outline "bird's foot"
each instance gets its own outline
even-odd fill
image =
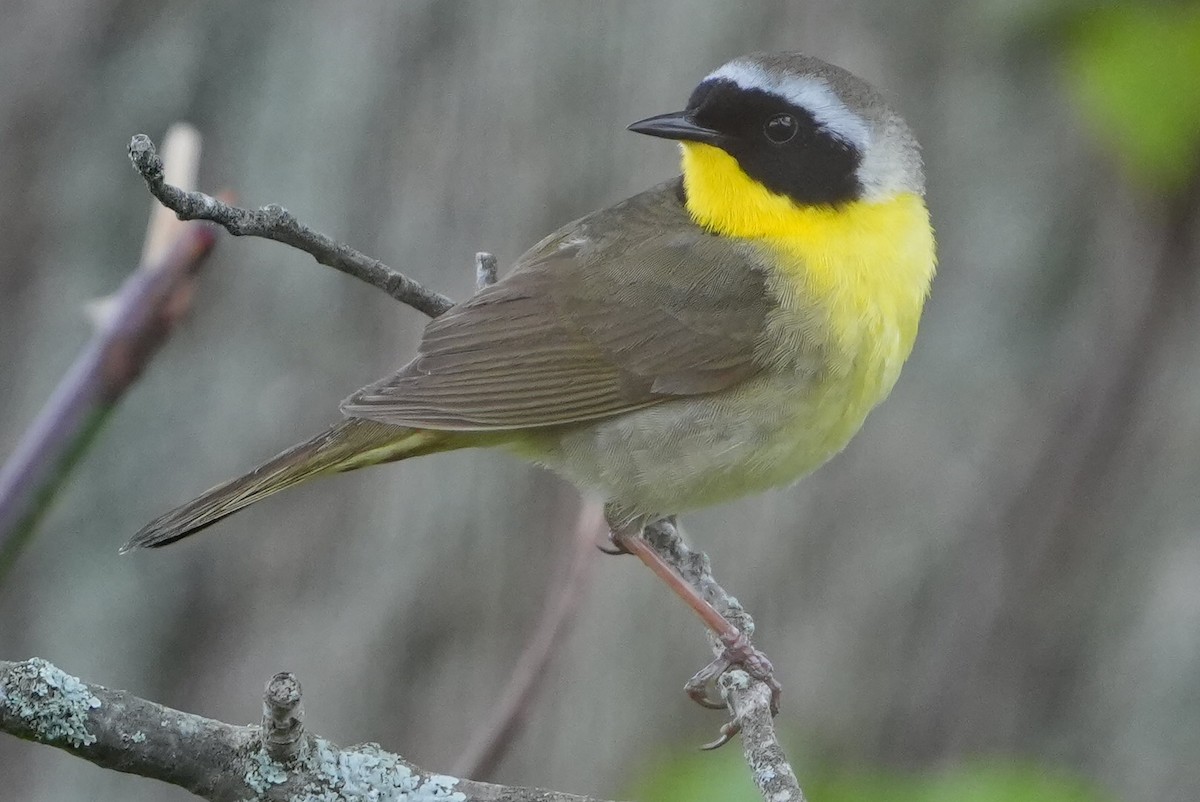
[[[766,683],[771,692],[771,714],[777,715],[782,688],[774,676],[772,664],[765,654],[754,647],[746,634],[714,607],[645,537],[646,516],[624,516],[617,507],[610,505],[606,508],[611,548],[599,547],[607,554],[634,554],[698,614],[723,646],[722,654],[691,678],[685,686],[685,692],[697,703],[707,708],[720,709],[727,707],[726,701],[718,690],[717,681],[730,669],[741,669],[752,678]],[[741,730],[740,724],[735,720],[723,725],[718,738],[702,748],[714,749],[728,742]]]
[[[766,683],[771,692],[771,712],[773,716],[779,713],[782,688],[774,676],[773,665],[767,656],[753,645],[745,634],[738,632],[732,636],[723,634],[719,636],[724,648],[722,654],[695,674],[685,685],[685,691],[692,700],[704,707],[711,709],[722,709],[726,707],[725,699],[717,690],[717,683],[721,676],[731,669],[742,669],[752,678]],[[740,723],[735,720],[723,724],[717,739],[702,746],[702,750],[713,750],[729,742],[741,729]]]

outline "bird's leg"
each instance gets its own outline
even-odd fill
[[[688,582],[679,573],[643,536],[648,521],[645,516],[629,517],[610,505],[605,508],[614,550],[608,553],[633,553],[696,612],[724,647],[722,654],[692,677],[685,686],[685,690],[693,700],[705,707],[721,709],[726,706],[723,700],[717,700],[711,690],[718,678],[731,668],[741,668],[754,678],[765,682],[772,691],[772,714],[778,713],[781,687],[773,675],[773,667],[766,655],[752,645],[748,637],[725,617]],[[719,738],[703,748],[710,749],[723,745],[740,730],[735,720],[723,726]]]

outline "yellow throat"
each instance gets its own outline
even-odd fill
[[[802,303],[817,303],[826,312],[833,336],[851,352],[858,350],[865,335],[881,336],[881,329],[892,329],[896,336],[883,339],[896,341],[881,358],[903,362],[911,349],[923,303],[928,294],[936,263],[934,237],[923,198],[916,193],[904,193],[880,200],[861,200],[838,206],[801,206],[784,195],[776,194],[745,173],[734,158],[721,149],[705,144],[682,142],[682,168],[689,212],[697,224],[718,235],[757,240],[774,252],[776,293],[792,294]]]

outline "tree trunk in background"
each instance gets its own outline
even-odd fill
[[[1196,348],[1197,196],[1154,202],[1127,189],[1081,129],[1061,83],[1053,46],[1023,35],[1021,12],[988,4],[823,2],[207,3],[96,2],[10,5],[0,30],[0,410],[0,454],[8,452],[88,333],[82,304],[113,289],[136,262],[149,197],[123,154],[129,137],[186,118],[205,134],[202,187],[235,189],[245,205],[280,202],[308,223],[457,298],[471,293],[473,252],[492,249],[505,265],[552,228],[668,176],[677,168],[672,147],[624,132],[627,122],[681,106],[697,79],[727,59],[748,50],[798,48],[848,67],[882,88],[913,124],[925,147],[942,268],[915,355],[895,393],[845,453],[800,486],[687,517],[689,537],[712,556],[721,582],[747,604],[786,690],[783,727],[798,734],[796,756],[925,767],[976,755],[1017,755],[1079,771],[1131,800],[1200,797],[1200,497],[1200,349]],[[448,768],[505,679],[566,551],[577,498],[565,483],[494,453],[460,452],[327,480],[263,504],[176,548],[119,558],[115,549],[146,520],[337,419],[340,398],[407,360],[424,319],[283,245],[225,238],[204,277],[196,309],[116,415],[0,596],[0,658],[45,657],[84,677],[229,722],[255,719],[262,682],[281,669],[303,681],[310,728],[341,742],[376,740],[429,768]],[[720,721],[685,699],[680,684],[707,659],[693,621],[634,560],[603,559],[576,627],[498,780],[615,796],[663,748],[705,741]],[[185,800],[186,793],[95,769],[60,753],[0,739],[0,787],[15,800]]]

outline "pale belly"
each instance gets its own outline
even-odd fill
[[[539,443],[537,459],[583,487],[594,490],[629,514],[670,514],[735,498],[795,481],[837,453],[860,428],[867,414],[889,391],[899,370],[872,368],[814,382],[812,374],[772,374],[759,377],[732,390],[674,401],[593,423],[561,429]]]

